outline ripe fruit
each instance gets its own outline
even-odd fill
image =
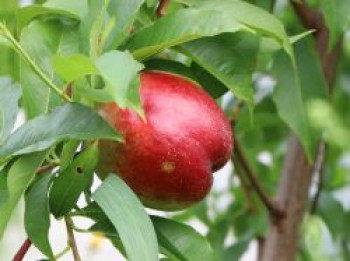
[[[110,141],[100,141],[100,152],[99,175],[102,177],[111,172],[118,173],[148,207],[166,210],[175,210],[187,207],[203,199],[210,189],[213,181],[212,173],[222,167],[227,162],[233,147],[231,128],[223,112],[211,97],[196,84],[177,75],[162,72],[150,71],[141,74],[141,82],[140,95],[146,118],[145,122],[133,111],[129,109],[121,109],[114,103],[104,104],[99,109],[100,114],[123,135],[126,143],[120,144]]]

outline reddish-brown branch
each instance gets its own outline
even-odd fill
[[[158,18],[159,18],[165,15],[167,11],[168,7],[170,3],[170,0],[161,0],[157,8],[156,13]]]
[[[261,200],[262,202],[268,210],[271,215],[275,217],[283,217],[285,214],[283,210],[276,204],[271,200],[262,187],[257,177],[257,175],[252,168],[248,162],[246,158],[242,148],[240,144],[236,141],[234,154],[240,164],[244,170],[254,189]]]
[[[310,29],[315,30],[314,34],[315,42],[315,48],[318,54],[323,72],[325,79],[328,84],[329,88],[330,94],[334,85],[335,75],[338,58],[341,50],[342,42],[342,38],[341,36],[333,50],[329,50],[329,30],[326,24],[322,15],[319,11],[312,9],[303,1],[295,1],[291,0],[291,3],[294,9],[300,20],[306,29]]]
[[[13,259],[13,261],[21,261],[23,260],[31,245],[31,241],[28,239],[26,239],[16,254]]]

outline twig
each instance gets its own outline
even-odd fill
[[[310,209],[310,213],[313,214],[315,213],[318,203],[321,192],[323,188],[324,165],[325,161],[326,150],[326,146],[324,142],[320,142],[320,143],[317,150],[317,157],[314,164],[314,168],[313,172],[318,175],[318,185],[317,190],[315,195]]]
[[[277,217],[282,217],[285,215],[284,211],[277,206],[267,195],[265,191],[263,189],[258,179],[256,174],[252,168],[249,164],[239,143],[236,140],[235,147],[235,151],[234,153],[245,172],[251,183],[254,189],[258,195],[262,202],[268,210],[272,216]]]
[[[170,3],[170,0],[161,0],[157,8],[156,13],[158,18],[159,18],[165,15],[167,11],[167,9]]]
[[[24,257],[28,251],[32,243],[31,242],[28,238],[27,238],[22,245],[16,254],[13,259],[13,261],[22,261]]]
[[[237,159],[236,157],[232,157],[232,160],[234,164],[235,169],[235,173],[236,173],[240,181],[240,184],[245,197],[246,199],[248,212],[249,211],[253,212],[257,210],[256,209],[253,201],[251,195],[251,188],[247,183],[247,182],[244,178],[240,164]]]
[[[46,164],[48,165],[44,165],[40,167],[37,171],[37,174],[44,174],[44,173],[54,167],[50,164]]]
[[[16,50],[36,73],[47,85],[47,86],[55,92],[64,100],[68,102],[72,101],[71,100],[70,97],[56,86],[47,76],[35,63],[26,51],[23,49],[19,43],[13,36],[3,23],[0,23],[0,34],[2,33],[13,45]]]
[[[74,234],[72,227],[73,222],[71,218],[69,216],[65,216],[66,230],[67,228],[68,243],[71,249],[72,249],[72,253],[73,255],[74,261],[81,261],[81,260],[77,246],[75,239]]]

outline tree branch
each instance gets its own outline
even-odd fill
[[[240,144],[236,141],[235,144],[234,154],[240,164],[244,170],[254,189],[261,200],[262,202],[268,210],[270,214],[271,215],[277,217],[283,217],[285,214],[283,210],[270,199],[262,187],[258,179],[256,174],[252,168],[249,164],[245,156]]]
[[[13,259],[13,261],[21,261],[25,258],[24,257],[28,251],[32,243],[31,242],[29,239],[26,239],[16,254]]]
[[[247,208],[248,212],[255,212],[256,210],[256,208],[251,196],[251,188],[247,183],[247,182],[244,178],[242,169],[236,157],[232,157],[232,160],[234,164],[235,170],[235,172],[239,178],[241,187],[246,199],[247,204]]]
[[[165,15],[167,11],[167,9],[170,3],[170,0],[161,0],[157,8],[156,13],[158,18],[159,18]]]
[[[81,260],[77,246],[75,239],[73,230],[72,225],[73,224],[72,219],[68,216],[66,216],[65,219],[66,226],[68,239],[68,243],[71,249],[72,249],[72,253],[73,255],[74,261],[81,261]]]
[[[295,134],[292,134],[288,147],[285,159],[278,192],[277,202],[286,211],[286,216],[281,219],[271,219],[270,230],[265,245],[263,257],[262,261],[290,261],[295,260],[298,245],[299,227],[302,220],[308,197],[308,192],[312,176],[312,165],[308,163],[304,150]]]

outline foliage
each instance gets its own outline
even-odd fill
[[[311,34],[302,26],[291,5],[284,1],[242,0],[175,0],[170,2],[165,17],[158,18],[156,14],[159,2],[154,0],[63,0],[40,1],[22,8],[14,0],[0,0],[0,193],[0,239],[6,239],[6,226],[21,197],[25,199],[25,227],[28,237],[47,259],[56,259],[48,236],[51,216],[58,219],[85,216],[95,223],[86,231],[103,233],[129,261],[157,260],[160,253],[169,260],[197,261],[206,260],[238,260],[247,251],[249,243],[264,237],[267,233],[269,213],[236,162],[224,186],[213,190],[206,201],[182,212],[170,214],[165,218],[149,215],[131,189],[120,179],[113,175],[104,180],[95,192],[91,192],[98,155],[96,143],[101,138],[123,143],[122,135],[116,132],[94,111],[99,103],[112,101],[143,114],[139,93],[139,73],[143,70],[162,70],[180,74],[200,84],[224,109],[234,123],[235,138],[244,149],[247,159],[269,197],[276,194],[289,134],[293,131],[298,137],[311,164],[317,157],[315,150],[320,140],[325,141],[327,154],[319,181],[320,196],[312,190],[308,203],[317,207],[305,216],[300,235],[299,260],[348,260],[350,250],[349,211],[345,200],[350,194],[341,193],[350,186],[350,51],[349,22],[350,4],[345,0],[330,1],[322,0],[304,1],[323,16],[329,33],[326,51],[339,46],[338,64],[332,94]],[[209,231],[203,236],[186,222],[193,219],[201,221]],[[27,121],[13,132],[18,111],[25,111]],[[81,195],[86,197],[86,205],[76,204]]]

